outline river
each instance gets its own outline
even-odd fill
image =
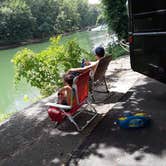
[[[36,52],[38,52],[46,48],[49,44],[49,42],[43,42],[45,43],[31,44],[13,49],[1,50],[0,51],[0,115],[6,113],[8,113],[18,111],[26,107],[35,101],[38,96],[40,96],[39,90],[33,87],[32,87],[24,81],[21,81],[17,87],[14,86],[14,67],[11,61],[16,52],[26,47],[31,49]],[[102,30],[101,27],[97,27],[99,28],[93,29],[90,31],[77,32],[67,36],[62,37],[62,42],[64,42],[69,39],[74,38],[79,42],[80,46],[88,51],[90,51],[95,47],[99,45],[106,45],[109,41],[110,40],[106,30]]]

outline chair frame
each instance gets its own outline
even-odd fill
[[[104,57],[101,59],[100,59],[96,69],[94,73],[91,74],[91,82],[92,80],[90,92],[91,98],[94,100],[92,101],[96,101],[96,99],[94,93],[94,92],[103,93],[107,93],[108,95],[110,94],[107,83],[105,75],[107,69],[109,64],[112,59],[112,57],[110,56],[106,56]],[[102,91],[96,90],[96,87],[98,87],[103,83],[105,87],[105,91]]]
[[[81,80],[83,76],[87,77],[85,86],[89,86],[88,82],[89,78],[89,74],[90,70],[87,71],[74,78],[72,88],[73,88],[75,92],[76,102],[77,103],[76,106],[73,107],[55,103],[46,103],[47,107],[48,105],[51,110],[52,108],[52,111],[58,111],[59,114],[60,112],[60,119],[55,120],[56,118],[50,116],[50,117],[52,121],[56,121],[56,125],[57,125],[62,122],[65,117],[75,126],[78,131],[81,131],[86,128],[89,124],[90,123],[94,120],[97,115],[97,112],[94,106],[92,106],[92,105],[88,99],[88,93],[87,91],[87,96],[81,101],[79,98],[79,96],[78,85],[79,87],[78,82],[80,78]],[[74,118],[76,117],[85,110],[85,108],[81,109],[83,106],[91,108],[90,109],[90,111],[87,111],[86,109],[86,113],[91,114],[92,116],[87,122],[86,120],[86,124],[82,126],[79,126],[77,122],[76,122]],[[69,110],[71,111],[66,111],[64,110]],[[88,74],[88,78],[87,76]],[[88,92],[88,89],[87,90]]]

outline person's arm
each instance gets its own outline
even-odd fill
[[[91,68],[93,69],[98,63],[98,61],[94,62],[90,62],[90,65],[86,66],[82,68],[73,68],[69,69],[67,73],[74,72],[80,72],[80,73],[85,71]]]
[[[97,61],[89,61],[85,62],[85,65],[88,66],[92,66],[97,64],[98,63],[98,59]]]
[[[72,68],[68,70],[67,73],[74,72],[81,72],[85,70],[85,68]]]

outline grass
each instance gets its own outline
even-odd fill
[[[6,113],[0,114],[0,123],[8,119],[15,113],[17,112],[9,112],[11,113]]]
[[[117,58],[126,54],[127,54],[127,50],[126,52],[120,45],[113,45],[111,46],[112,45],[108,46],[107,50],[108,54],[111,54],[113,59],[115,60]]]

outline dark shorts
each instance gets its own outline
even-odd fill
[[[71,76],[72,74],[74,78],[79,75],[80,75],[80,72],[74,71],[70,72]]]

